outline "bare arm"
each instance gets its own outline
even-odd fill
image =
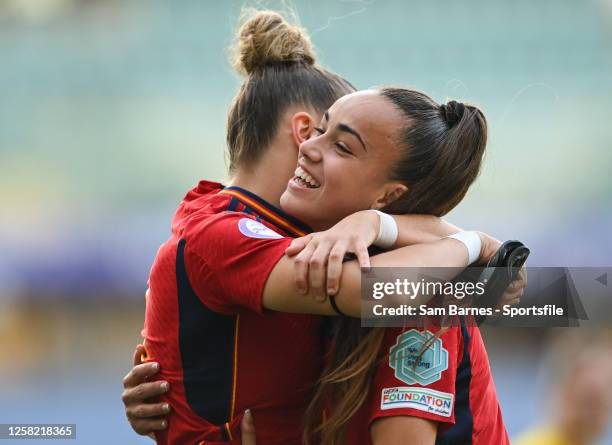
[[[438,217],[427,215],[392,215],[398,226],[398,237],[393,248],[397,248],[414,244],[434,242],[440,239],[456,233],[462,230],[458,227]]]
[[[350,245],[349,240],[358,240],[363,247],[368,247],[373,243],[380,228],[380,220],[377,214],[369,210],[363,210],[350,215],[344,218],[331,228],[325,231],[311,234],[295,239],[287,250],[288,255],[293,256],[300,252],[315,238],[323,242],[327,239],[329,243],[341,241],[346,242],[348,248],[356,245]],[[463,230],[437,216],[408,214],[409,215],[391,215],[398,226],[398,237],[392,248],[404,247],[409,245],[433,242]],[[362,252],[354,251],[358,256]]]
[[[409,443],[412,445],[432,445],[436,442],[437,424],[432,421],[416,417],[404,416],[395,416],[391,417],[377,419],[372,425],[370,432],[373,445],[402,445]]]
[[[299,266],[297,257],[289,257],[285,254],[276,265],[269,276],[264,289],[263,302],[264,307],[277,311],[295,313],[306,313],[322,315],[336,315],[328,299],[317,301],[321,295],[325,295],[325,290],[321,287],[317,288],[310,286],[306,292],[306,298],[298,296],[299,291],[294,278],[294,269]],[[446,238],[430,243],[404,247],[372,257],[371,262],[372,267],[450,267],[457,268],[457,272],[467,266],[468,260],[467,250],[461,242],[450,238]],[[354,317],[360,317],[361,309],[361,270],[357,261],[349,261],[342,264],[342,271],[339,289],[336,295],[336,302],[345,314]]]
[[[340,283],[343,258],[348,251],[355,254],[360,265],[365,268],[370,267],[370,259],[367,249],[375,240],[380,229],[380,218],[376,213],[369,210],[363,210],[350,215],[344,218],[331,228],[325,231],[310,234],[294,240],[286,251],[287,255],[296,257],[301,262],[301,266],[295,268],[294,275],[299,289],[307,289],[309,285],[316,287],[326,282],[327,294],[335,295]],[[393,217],[398,227],[398,237],[392,248],[397,248],[417,244],[430,243],[460,231],[459,228],[437,217],[429,215],[394,215]],[[321,293],[319,299],[324,300]]]

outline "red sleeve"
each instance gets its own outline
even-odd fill
[[[268,277],[290,243],[292,239],[282,236],[270,223],[257,221],[252,215],[224,212],[199,224],[191,231],[195,236],[186,233],[185,260],[190,283],[199,297],[208,307],[218,312],[230,314],[235,313],[245,308],[258,313],[263,312],[262,301],[263,291]]]
[[[398,416],[413,416],[445,423],[454,423],[455,382],[457,369],[461,355],[462,342],[459,328],[451,327],[436,336],[439,328],[434,327],[426,329],[387,328],[382,350],[385,355],[377,370],[373,381],[369,423],[371,424],[376,418]]]

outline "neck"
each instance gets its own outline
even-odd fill
[[[253,165],[241,165],[234,172],[231,179],[230,185],[243,188],[255,194],[276,207],[280,207],[280,198],[287,186],[288,181],[292,176],[297,164],[298,147],[294,140],[291,125],[291,117],[295,111],[286,112],[284,119],[279,125],[279,129],[274,139],[261,156]]]
[[[272,159],[263,157],[256,166],[249,168],[238,168],[232,177],[229,185],[243,188],[255,194],[269,203],[280,208],[280,197],[286,188],[290,173],[284,171],[285,169]]]

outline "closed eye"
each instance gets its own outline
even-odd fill
[[[353,152],[343,143],[338,141],[335,145],[339,151],[345,154],[354,156]],[[315,131],[320,135],[324,134],[326,131],[325,129],[318,127],[313,127],[314,132]]]
[[[353,155],[352,151],[343,143],[341,143],[339,142],[335,144],[338,149],[342,152],[349,155]]]

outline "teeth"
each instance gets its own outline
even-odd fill
[[[312,176],[305,172],[302,168],[298,166],[295,171],[294,174],[305,182],[312,186],[313,187],[319,187],[320,185]]]

